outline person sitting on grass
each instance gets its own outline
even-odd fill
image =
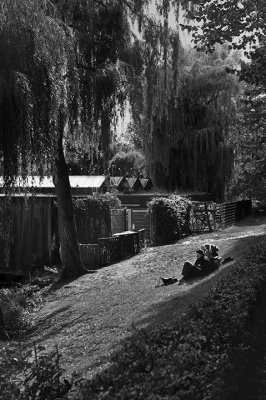
[[[219,249],[216,245],[204,244],[201,248],[203,251],[205,256],[208,257],[211,263],[212,270],[218,269],[220,266],[222,261],[222,257],[220,257],[218,253]]]
[[[206,256],[205,257],[204,252],[201,248],[196,251],[197,255],[197,258],[194,264],[188,261],[185,262],[182,270],[182,274],[184,279],[188,279],[194,277],[194,276],[203,275],[207,274],[211,268],[210,269],[211,265],[210,259]]]

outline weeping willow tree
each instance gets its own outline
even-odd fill
[[[58,202],[59,230],[62,262],[64,266],[64,277],[79,275],[84,272],[80,258],[67,168],[64,155],[66,144],[82,148],[92,156],[101,151],[108,156],[111,128],[117,120],[117,111],[123,112],[124,101],[129,98],[136,117],[142,100],[136,99],[136,94],[142,86],[146,62],[160,64],[168,57],[167,15],[170,11],[170,3],[175,5],[178,12],[178,2],[165,0],[157,3],[158,21],[146,15],[150,1],[146,0],[14,0],[2,0],[0,10],[0,154],[6,194],[11,192],[13,183],[18,175],[25,179],[28,174],[53,174]],[[140,33],[137,34],[136,24]]]
[[[169,92],[169,96],[166,109],[160,112],[161,104],[161,71],[157,72],[159,76],[159,86],[152,99],[146,102],[153,108],[152,112],[153,116],[152,125],[148,127],[149,132],[145,136],[145,149],[147,157],[147,163],[150,174],[156,184],[169,190],[182,189],[186,190],[207,191],[215,194],[216,200],[223,201],[226,183],[229,179],[233,164],[233,148],[229,141],[230,126],[234,118],[235,108],[235,97],[237,93],[238,84],[236,78],[228,75],[225,70],[225,65],[230,65],[234,60],[226,60],[226,54],[223,51],[222,55],[225,59],[219,59],[220,55],[216,53],[209,57],[202,55],[194,56],[192,51],[189,57],[179,55],[179,70],[177,92],[173,82]],[[170,69],[169,74],[175,75]]]
[[[56,11],[51,3],[47,2],[28,0],[11,1],[5,0],[1,2],[0,17],[0,145],[4,183],[6,193],[10,193],[15,178],[20,175],[24,180],[28,174],[39,173],[42,177],[44,173],[53,174],[56,188],[59,214],[59,227],[62,261],[67,270],[75,264],[75,273],[80,274],[83,270],[80,259],[72,208],[71,195],[64,156],[63,147],[64,137],[75,127],[78,116],[78,109],[77,72],[75,66],[75,55],[70,33],[56,15]]]

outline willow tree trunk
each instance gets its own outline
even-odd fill
[[[58,143],[58,147],[55,165],[56,169],[54,178],[57,198],[58,210],[58,226],[60,246],[60,253],[63,269],[61,279],[66,279],[79,276],[86,272],[82,265],[78,243],[76,226],[74,216],[71,191],[67,166],[65,160],[62,141],[63,139],[63,129],[62,127]]]

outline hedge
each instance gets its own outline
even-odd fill
[[[203,301],[189,308],[185,318],[174,326],[167,326],[148,332],[144,330],[139,331],[126,341],[121,350],[111,359],[111,367],[91,380],[84,381],[71,399],[77,400],[94,399],[116,400],[137,399],[153,400],[160,399],[195,400],[222,400],[238,398],[236,394],[237,388],[231,376],[236,370],[241,374],[241,360],[247,356],[250,342],[249,325],[252,320],[266,278],[265,263],[265,251],[261,246],[254,249],[246,259],[237,266],[209,292]],[[237,368],[233,365],[238,360]]]
[[[190,234],[190,217],[192,206],[192,202],[188,199],[177,195],[173,195],[167,198],[162,197],[160,198],[154,198],[148,203],[148,207],[151,213],[154,226],[154,241],[156,245],[161,245],[168,244]]]

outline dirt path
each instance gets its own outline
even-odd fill
[[[124,338],[132,333],[132,324],[138,328],[152,329],[156,324],[165,323],[180,317],[190,303],[198,301],[216,281],[226,274],[233,266],[234,262],[228,263],[215,273],[203,279],[186,284],[155,288],[161,276],[175,276],[180,279],[182,267],[185,260],[195,258],[195,250],[202,244],[207,242],[217,244],[223,257],[230,255],[236,260],[240,259],[253,245],[266,238],[266,217],[250,217],[238,225],[219,232],[190,237],[171,245],[145,249],[142,253],[128,260],[103,268],[92,274],[87,274],[49,294],[43,307],[39,312],[38,321],[38,329],[29,339],[45,345],[50,349],[56,342],[63,356],[62,363],[68,372],[76,370],[86,376],[90,376],[108,365],[109,354],[115,351]]]

